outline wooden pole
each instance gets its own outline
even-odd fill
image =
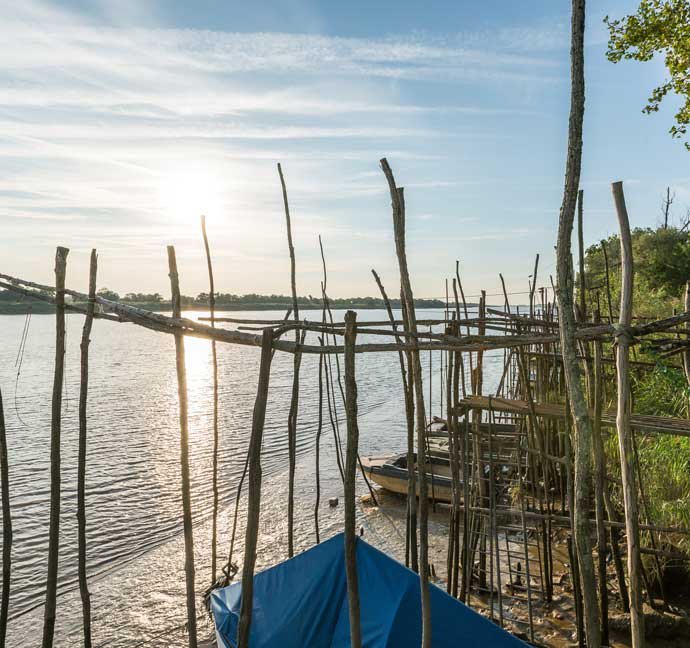
[[[640,559],[639,526],[634,452],[630,422],[631,410],[629,372],[629,349],[631,337],[627,329],[631,326],[633,289],[633,269],[632,244],[628,217],[622,182],[612,183],[612,191],[619,225],[621,248],[621,270],[622,274],[619,331],[617,342],[616,364],[617,372],[617,427],[623,488],[626,534],[628,551],[627,556],[629,583],[632,648],[640,648],[644,647],[644,617],[642,609],[642,584],[640,574]]]
[[[178,388],[180,431],[180,455],[181,485],[185,555],[185,568],[188,642],[189,648],[197,648],[196,618],[194,550],[190,482],[189,451],[188,442],[188,402],[184,338],[181,333],[175,333],[176,364]],[[177,266],[174,246],[167,246],[169,273],[171,285],[173,317],[181,317],[181,299]]]
[[[685,378],[690,386],[690,347],[688,347],[683,354],[683,365],[685,369]],[[685,312],[690,311],[690,281],[685,281]],[[690,336],[690,322],[686,322],[685,327],[688,332]],[[688,418],[690,418],[690,408],[688,408]]]
[[[412,378],[416,399],[417,451],[417,473],[419,492],[419,556],[422,622],[422,648],[432,648],[431,606],[429,584],[427,469],[425,427],[425,411],[422,374],[417,338],[413,337],[414,346],[410,354],[412,361]],[[400,272],[402,294],[408,320],[408,329],[413,336],[417,335],[417,326],[413,295],[407,263],[405,244],[405,213],[404,190],[396,186],[394,176],[387,161],[384,157],[381,161],[381,166],[388,182],[392,203],[394,234],[396,250]]]
[[[584,192],[581,188],[578,192],[577,209],[578,250],[579,280],[579,298],[580,320],[584,322],[587,318],[586,313],[585,285],[584,252],[583,219],[583,198]]]
[[[584,604],[584,624],[589,648],[599,648],[601,642],[599,612],[596,594],[596,584],[589,532],[588,520],[591,473],[591,423],[581,383],[581,369],[577,358],[578,352],[575,337],[575,324],[573,302],[573,276],[571,243],[582,158],[582,134],[585,94],[584,63],[585,0],[572,0],[571,45],[571,105],[570,110],[565,184],[559,222],[557,249],[557,286],[559,309],[559,328],[566,384],[573,418],[575,466],[574,491],[574,523],[575,551],[578,561]]]
[[[86,469],[87,431],[87,407],[89,372],[89,348],[95,305],[97,273],[97,258],[96,249],[91,251],[89,282],[89,300],[83,327],[81,345],[81,367],[79,409],[79,439],[78,462],[77,507],[78,531],[78,577],[82,606],[84,637],[84,648],[91,648],[92,643],[91,634],[91,608],[86,569],[86,512],[85,491]]]
[[[219,415],[218,402],[218,368],[216,340],[211,340],[213,375],[213,445],[212,478],[213,502],[211,550],[211,583],[215,584],[217,576],[217,523],[219,503],[218,482],[218,458],[219,438],[218,419]],[[205,216],[201,215],[201,226],[206,256],[209,279],[209,306],[211,327],[215,329],[215,291],[212,261],[206,227]]]
[[[593,426],[595,478],[595,508],[597,524],[598,568],[599,599],[601,620],[601,637],[602,645],[607,646],[609,642],[608,611],[607,570],[606,561],[607,548],[605,522],[604,492],[606,487],[606,461],[604,445],[601,430],[601,422],[603,399],[603,349],[600,341],[594,341],[594,422]],[[594,323],[598,325],[600,317],[598,309],[594,314]]]
[[[415,485],[414,454],[414,397],[412,385],[409,383],[405,366],[405,357],[401,349],[398,353],[403,387],[407,429],[407,456],[408,478],[407,509],[407,538],[406,565],[411,567],[413,571],[418,572],[417,527],[417,502]],[[378,274],[372,268],[372,273],[382,295],[393,330],[397,331],[397,327],[390,301]]]
[[[607,298],[607,302],[609,319],[609,323],[613,323],[613,310],[611,289],[610,282],[610,270],[607,249],[606,241],[602,239],[601,243],[605,264],[605,278]]]
[[[347,430],[347,436],[345,470],[345,526],[344,530],[345,560],[348,594],[348,600],[351,644],[352,648],[362,648],[359,592],[356,553],[357,538],[355,528],[356,521],[355,498],[355,488],[359,433],[357,419],[357,387],[355,375],[355,357],[354,348],[356,341],[356,312],[349,310],[345,316],[346,329],[345,338],[345,383]]]
[[[288,446],[289,468],[288,499],[288,554],[290,558],[294,555],[294,491],[295,483],[297,422],[299,402],[299,377],[301,361],[301,355],[299,351],[294,354],[293,363],[293,382],[290,407],[288,417]],[[290,213],[287,192],[281,165],[279,162],[277,166],[280,179],[284,204],[291,271],[291,286],[293,305],[293,314],[295,322],[299,322],[299,316],[296,285],[296,265],[294,248],[292,239]],[[300,331],[295,330],[295,342],[298,346],[300,342]]]
[[[539,254],[536,254],[535,263],[533,272],[531,285],[530,292],[530,317],[534,317],[534,295],[537,283],[538,270],[539,258]],[[502,276],[501,279],[503,281]],[[504,290],[505,292],[505,285]]]
[[[2,394],[0,390],[0,483],[2,491],[3,537],[2,568],[2,599],[0,603],[0,648],[5,648],[5,641],[8,617],[11,581],[11,555],[13,536],[9,491],[8,452]]]
[[[55,628],[59,543],[61,468],[61,418],[64,372],[65,342],[65,291],[66,264],[69,250],[59,246],[56,251],[55,264],[56,339],[54,376],[52,398],[50,471],[51,483],[50,519],[48,557],[42,648],[52,648]]]
[[[243,571],[242,576],[242,591],[240,615],[238,630],[238,648],[249,648],[249,643],[253,604],[253,582],[256,559],[262,483],[261,450],[269,387],[272,356],[273,331],[270,327],[262,332],[262,347],[257,394],[254,407],[252,429],[249,448],[249,487]]]

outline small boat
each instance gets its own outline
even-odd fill
[[[361,457],[361,467],[364,475],[386,490],[397,493],[406,495],[408,491],[408,479],[409,475],[407,458],[406,454]],[[442,502],[452,502],[452,484],[450,464],[447,457],[437,456],[432,454],[430,458],[430,469],[427,475],[428,498]],[[415,454],[415,472],[417,467]],[[419,496],[418,485],[416,491]]]
[[[343,533],[339,534],[288,560],[255,575],[253,581],[253,609],[248,643],[251,648],[350,648],[351,642]],[[357,536],[355,545],[356,565],[359,587],[361,644],[367,648],[420,648],[422,632],[420,581],[419,576]],[[434,584],[429,584],[429,593],[433,648],[527,648],[526,644],[448,594]],[[237,648],[239,620],[242,600],[242,581],[211,593],[211,605],[218,648]]]

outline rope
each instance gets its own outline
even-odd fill
[[[17,398],[18,384],[23,362],[24,352],[25,352],[32,312],[31,306],[25,318],[24,328],[22,332],[15,365],[17,368],[14,393],[14,405],[15,413],[18,419],[24,427],[29,427],[27,423],[24,421],[19,413]]]

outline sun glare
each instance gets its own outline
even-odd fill
[[[220,175],[216,170],[209,166],[201,163],[190,163],[182,166],[178,166],[165,171],[160,176],[157,189],[159,207],[166,217],[178,222],[186,222],[197,218],[202,214],[213,217],[219,215],[222,209],[222,187]]]

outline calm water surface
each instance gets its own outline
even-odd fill
[[[177,388],[173,337],[125,324],[95,321],[91,343],[87,477],[87,518],[88,566],[95,646],[180,646],[174,635],[157,635],[185,621]],[[48,541],[50,418],[54,346],[54,316],[33,315],[18,379],[15,362],[25,320],[24,316],[0,316],[0,386],[4,399],[9,448],[10,482],[14,534],[12,592],[7,646],[40,645]],[[56,646],[81,646],[81,604],[76,582],[76,472],[78,431],[79,347],[83,317],[67,316],[66,378],[63,410],[60,574]],[[220,515],[219,526],[219,563],[227,555],[230,518],[248,444],[258,371],[260,349],[219,344],[220,453],[219,458]],[[212,441],[212,375],[210,342],[186,339],[197,591],[202,592],[210,582],[210,541]],[[258,569],[286,558],[287,419],[292,381],[292,357],[277,352],[273,364],[262,457],[264,480]],[[357,355],[361,454],[403,450],[406,432],[397,353]],[[318,356],[305,356],[302,361],[298,440],[296,542],[304,549],[314,543],[314,456],[318,411]],[[342,530],[342,507],[329,509],[327,498],[342,495],[332,432],[325,413],[322,439],[320,528],[323,539]],[[390,528],[367,526],[367,540],[393,553],[399,553],[400,529],[390,520]],[[434,354],[433,414],[440,414],[439,354]],[[502,364],[502,354],[489,354],[486,380],[490,389]],[[283,318],[282,311],[232,313],[245,318]],[[360,311],[359,320],[386,320],[385,311]],[[442,317],[440,311],[424,311],[419,317]],[[427,378],[429,354],[423,356]],[[360,477],[359,492],[367,491]],[[193,319],[205,313],[188,313]]]

